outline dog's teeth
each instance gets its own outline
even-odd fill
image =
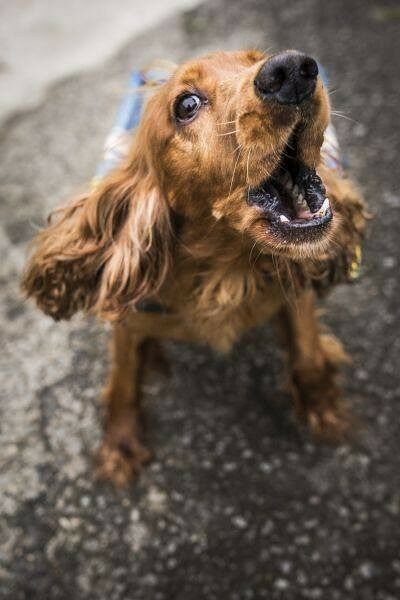
[[[281,222],[289,222],[289,220],[285,215],[281,214],[280,217],[279,216]]]
[[[323,212],[323,214],[326,214],[327,211],[330,207],[330,203],[328,198],[325,198],[323,205],[322,205],[321,209]]]
[[[329,208],[330,208],[330,203],[328,198],[325,198],[324,202],[320,209],[315,213],[315,216],[324,216]]]
[[[308,206],[302,194],[301,193],[296,197],[294,198],[294,202],[297,208],[298,207],[300,209],[307,210],[308,208]]]

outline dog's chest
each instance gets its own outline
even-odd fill
[[[269,270],[262,268],[249,268],[247,264],[240,263],[236,265],[226,265],[224,269],[219,268],[200,270],[194,278],[192,273],[192,285],[188,286],[187,295],[183,293],[185,286],[180,285],[181,298],[180,307],[185,323],[192,330],[194,337],[206,342],[217,349],[223,351],[228,350],[248,329],[264,323],[272,318],[278,311],[282,304],[282,289],[278,281],[270,276]]]

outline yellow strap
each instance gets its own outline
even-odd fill
[[[355,251],[353,260],[350,265],[348,272],[348,275],[351,280],[354,280],[358,278],[360,274],[360,270],[362,258],[362,252],[361,247],[362,246],[358,245],[355,247]]]

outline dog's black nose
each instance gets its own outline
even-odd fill
[[[315,90],[318,73],[318,65],[314,59],[301,53],[294,51],[286,51],[272,57],[265,62],[259,71],[254,81],[257,92],[264,100],[274,99],[281,104],[290,105],[299,105],[305,100],[310,98]]]

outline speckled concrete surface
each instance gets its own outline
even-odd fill
[[[39,109],[11,121],[1,133],[1,178],[1,312],[0,597],[6,600],[163,600],[332,599],[395,600],[400,597],[399,344],[399,225],[400,197],[396,168],[399,148],[397,56],[400,52],[400,22],[393,2],[297,0],[225,2],[211,3],[172,19],[128,45],[123,52],[96,71],[68,80],[53,89]],[[249,334],[227,359],[215,357],[207,349],[175,344],[166,346],[173,368],[169,380],[150,377],[145,385],[149,435],[157,457],[133,488],[119,493],[93,479],[91,454],[100,436],[98,398],[106,364],[103,348],[108,334],[102,326],[80,319],[56,325],[19,299],[17,282],[26,251],[26,243],[48,210],[90,178],[128,70],[156,55],[177,59],[215,47],[239,47],[251,44],[267,48],[300,47],[321,59],[331,76],[334,106],[353,120],[336,119],[339,134],[356,176],[377,216],[369,232],[363,278],[355,285],[337,290],[328,303],[327,322],[345,343],[357,365],[346,373],[344,387],[366,427],[357,442],[335,448],[317,443],[293,425],[288,398],[279,391],[280,359],[269,327]]]

